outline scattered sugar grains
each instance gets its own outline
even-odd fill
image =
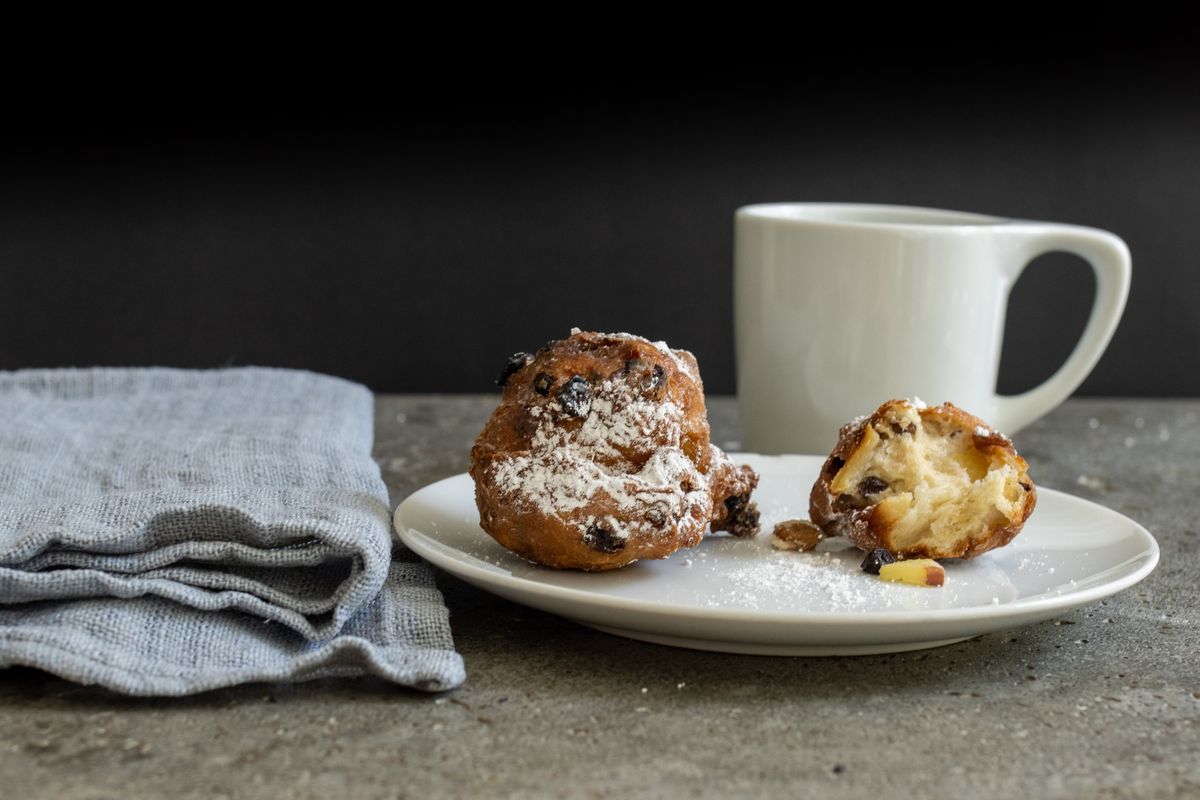
[[[783,551],[770,551],[744,566],[733,567],[725,576],[726,587],[705,602],[711,607],[735,605],[748,608],[758,608],[761,600],[794,591],[796,587],[802,587],[823,598],[830,610],[850,610],[861,607],[866,600],[865,592],[875,587],[875,582],[866,580],[860,570],[842,561],[836,552],[812,552],[801,554]]]

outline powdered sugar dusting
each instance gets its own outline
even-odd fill
[[[1006,435],[992,429],[983,425],[977,425],[974,430],[974,436],[982,438],[998,438],[1004,441],[1010,441]]]
[[[516,456],[499,461],[495,468],[495,479],[503,492],[517,494],[546,514],[564,515],[585,506],[593,494],[593,489],[605,479],[602,470],[592,462],[576,457],[566,451],[552,452],[536,456]]]
[[[764,600],[774,601],[776,596],[801,590],[807,593],[822,596],[829,610],[850,610],[860,607],[864,602],[864,589],[874,588],[870,579],[855,567],[847,563],[843,555],[830,551],[801,554],[784,551],[763,552],[751,564],[730,568],[726,574],[727,585],[722,597],[715,597],[709,605],[726,605],[730,603],[747,608],[758,608]]]
[[[532,442],[534,451],[548,452],[560,448],[568,448],[586,452],[587,457],[621,457],[624,451],[657,434],[664,434],[678,442],[684,411],[671,402],[656,403],[640,398],[632,398],[627,388],[606,380],[598,389],[586,410],[586,417],[583,425],[578,430],[569,432],[555,425],[554,406],[530,408],[531,415],[541,420]]]
[[[681,355],[681,351],[673,350],[664,340],[653,343],[655,347],[667,354],[672,360],[677,368],[682,372],[686,374],[694,380],[699,381],[699,375],[694,365]]]

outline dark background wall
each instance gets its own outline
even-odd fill
[[[925,205],[1098,226],[1121,234],[1133,252],[1134,278],[1127,313],[1106,355],[1081,392],[1102,395],[1200,395],[1200,325],[1195,312],[1200,278],[1193,261],[1200,245],[1200,69],[1184,50],[1151,46],[1122,51],[1102,42],[1092,49],[1046,56],[960,52],[832,66],[827,62],[676,64],[669,69],[615,74],[604,68],[482,67],[456,79],[400,66],[380,84],[301,80],[231,83],[196,74],[164,91],[113,91],[111,84],[78,79],[70,92],[34,112],[7,114],[0,160],[0,367],[153,364],[199,367],[250,363],[303,367],[350,377],[381,391],[486,391],[504,356],[565,334],[570,327],[634,331],[696,352],[710,392],[733,392],[731,277],[732,213],[742,203],[788,200],[864,201]],[[1081,329],[1091,302],[1091,271],[1071,256],[1040,258],[1013,293],[1000,386],[1009,393],[1033,386],[1061,364]]]

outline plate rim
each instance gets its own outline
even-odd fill
[[[482,583],[545,596],[574,604],[702,621],[751,622],[761,625],[811,625],[815,626],[946,623],[1014,619],[1082,606],[1120,592],[1140,582],[1156,568],[1162,551],[1153,535],[1141,524],[1121,513],[1095,502],[1053,489],[1039,487],[1039,495],[1088,508],[1092,512],[1115,516],[1132,527],[1131,531],[1144,545],[1143,552],[1106,570],[1116,570],[1137,564],[1133,570],[1114,580],[1054,596],[1019,599],[1006,603],[951,608],[887,611],[805,611],[785,612],[738,608],[704,607],[611,596],[592,591],[549,584],[515,574],[498,566],[484,567],[471,562],[480,560],[403,523],[403,511],[419,494],[453,481],[470,481],[469,473],[459,473],[423,486],[408,495],[394,510],[392,522],[394,531],[403,543],[423,558],[452,574],[464,571]],[[824,458],[797,454],[769,455],[737,452],[733,457],[779,458]],[[465,559],[452,559],[436,549],[425,545],[422,539],[428,539],[449,550],[464,555]]]

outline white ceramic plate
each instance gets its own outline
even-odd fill
[[[853,655],[903,651],[937,646],[1042,620],[1119,592],[1148,576],[1160,558],[1154,538],[1139,524],[1102,506],[1054,490],[1039,489],[1038,507],[1023,531],[1010,545],[970,561],[946,562],[946,586],[936,589],[884,582],[859,570],[862,553],[841,539],[829,540],[811,554],[774,550],[769,533],[779,520],[807,517],[807,496],[823,460],[813,456],[764,456],[741,454],[734,459],[752,465],[762,477],[755,496],[763,516],[763,533],[751,541],[709,536],[700,546],[660,561],[644,561],[613,572],[591,573],[552,570],[526,562],[499,546],[479,528],[472,481],[465,473],[433,484],[408,497],[395,512],[395,527],[403,542],[430,562],[472,584],[510,600],[559,615],[606,632],[657,643],[709,650],[770,655]]]

